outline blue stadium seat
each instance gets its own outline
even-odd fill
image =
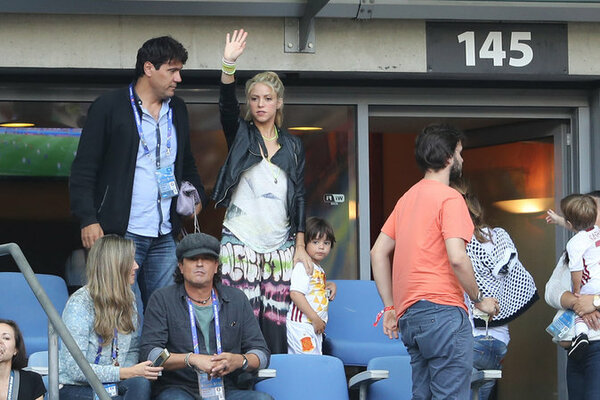
[[[260,381],[255,384],[255,390],[267,393],[276,399],[295,400],[304,400],[308,399],[315,400],[348,400],[348,392],[343,363],[335,357],[320,355],[290,354],[273,354],[269,367],[276,370],[276,377]]]
[[[410,400],[412,397],[412,370],[410,364],[410,356],[404,355],[402,356],[395,356],[377,357],[369,361],[366,371],[357,375],[350,380],[350,387],[353,389],[360,389],[360,400],[386,400],[390,399],[401,400]],[[387,371],[388,378],[377,379],[378,375],[377,372],[382,372]],[[367,386],[361,388],[362,384]]]
[[[29,356],[28,362],[27,369],[42,375],[42,379],[47,390],[48,387],[48,351],[41,351],[33,353]]]
[[[349,382],[350,389],[359,389],[359,400],[386,400],[390,399],[401,400],[410,400],[412,397],[412,371],[410,363],[410,356],[398,356],[378,357],[373,359],[368,363],[367,370],[352,377]],[[471,378],[471,396],[472,400],[478,400],[478,395],[477,389],[486,381],[500,379],[502,376],[502,370],[473,370]]]
[[[341,359],[345,365],[358,366],[366,366],[370,360],[376,357],[395,355],[408,355],[405,347],[400,339],[390,339],[383,334],[382,321],[375,327],[373,326],[377,313],[384,308],[376,288],[374,281],[360,280],[333,280],[337,286],[337,292],[335,300],[329,303],[329,317],[325,332],[325,337],[323,347],[323,352]]]
[[[9,319],[16,321],[23,334],[28,355],[36,352],[48,350],[48,321],[46,315],[26,281],[22,273],[8,272],[1,272],[0,277],[0,318]],[[57,311],[61,315],[68,298],[67,286],[62,278],[54,275],[36,274],[37,279],[48,295]]]

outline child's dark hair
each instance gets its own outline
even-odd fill
[[[305,240],[305,245],[307,245],[309,241],[320,238],[323,236],[331,242],[331,248],[333,248],[336,241],[333,229],[329,223],[325,220],[321,218],[315,217],[308,218],[306,223]]]
[[[597,215],[597,208],[596,203],[592,197],[588,195],[572,194],[562,199],[560,204],[565,220],[569,222],[576,231],[586,230],[594,226]]]

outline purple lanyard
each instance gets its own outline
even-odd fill
[[[214,316],[215,326],[216,342],[217,350],[217,354],[222,354],[222,348],[220,330],[220,324],[218,308],[218,304],[215,293],[214,288],[211,292],[212,304]],[[190,298],[186,297],[187,301],[193,342],[193,350],[195,354],[199,354],[199,347],[196,326],[195,318],[193,309],[193,305]]]
[[[118,360],[118,332],[116,328],[114,330],[114,334],[112,342],[112,351],[111,355],[114,367],[119,365]],[[94,364],[98,364],[100,360],[102,349],[102,338],[99,334],[98,336],[99,342],[100,343],[98,347],[97,354],[95,359]]]
[[[133,91],[133,86],[131,83],[129,86],[129,91],[130,99],[132,106],[134,117],[140,140],[144,149],[144,155],[150,157],[150,151],[144,136],[141,124],[142,120],[136,106]],[[168,120],[167,129],[167,149],[166,151],[167,155],[170,155],[171,148],[172,126],[172,110],[170,107],[167,116]],[[160,168],[160,143],[157,143],[156,158],[156,164],[157,168]]]

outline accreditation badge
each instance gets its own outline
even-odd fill
[[[114,397],[118,396],[118,391],[117,384],[115,383],[107,383],[102,385],[104,386],[104,387],[110,397]],[[94,391],[94,395],[93,400],[99,400],[98,396]]]
[[[217,377],[210,379],[206,373],[197,373],[198,377],[198,381],[200,392],[201,398],[204,400],[225,400],[224,384],[222,378]]]
[[[160,195],[161,199],[166,199],[171,198],[178,195],[179,191],[177,185],[174,174],[174,170],[173,166],[168,166],[156,170],[156,176]]]

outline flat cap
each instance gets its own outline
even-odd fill
[[[191,258],[200,255],[209,255],[218,259],[220,251],[220,244],[219,240],[212,236],[204,233],[187,234],[176,247],[176,255],[178,260],[185,258]]]

